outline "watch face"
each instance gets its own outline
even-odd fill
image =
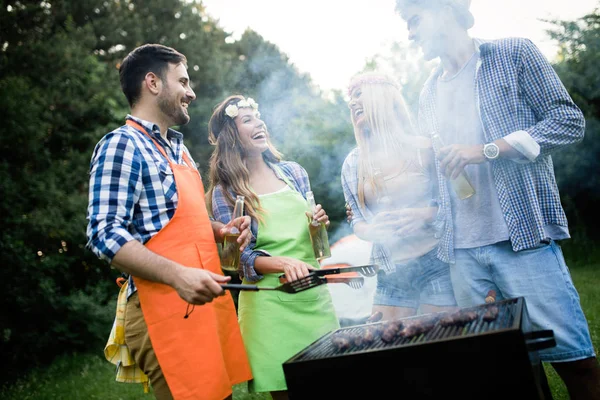
[[[499,150],[498,146],[492,143],[484,146],[484,155],[489,159],[493,159],[497,158],[499,154]]]

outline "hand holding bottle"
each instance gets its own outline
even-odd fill
[[[310,224],[316,227],[318,227],[321,223],[325,224],[326,228],[328,228],[330,224],[329,218],[325,211],[320,204],[316,204],[314,212],[307,211],[306,214]]]
[[[242,232],[241,228],[243,223],[244,203],[244,196],[238,195],[236,201],[232,217],[231,225],[225,234],[220,256],[221,266],[223,270],[232,271],[237,271],[239,268],[241,245],[243,239],[240,240]]]
[[[463,167],[469,163],[465,161],[471,158],[462,152],[457,152],[457,149],[467,147],[459,145],[446,146],[438,134],[432,135],[432,141],[435,147],[437,157],[440,161],[440,169],[449,180],[452,187],[458,197],[462,200],[466,199],[474,195],[475,191],[469,180],[468,176]]]
[[[247,247],[250,242],[252,238],[251,227],[251,218],[248,216],[243,216],[231,220],[230,222],[221,228],[220,233],[223,238],[230,233],[235,234],[240,231],[237,241],[240,246],[240,251],[242,251]]]
[[[306,214],[309,219],[309,231],[315,257],[319,261],[325,258],[331,257],[330,249],[327,232],[327,227],[329,224],[329,219],[325,212],[320,205],[317,205],[315,201],[313,191],[308,191],[306,197],[309,209]]]

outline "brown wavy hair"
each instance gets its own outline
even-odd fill
[[[211,145],[215,146],[209,162],[209,189],[206,195],[206,202],[209,206],[209,210],[212,210],[212,194],[216,186],[220,185],[224,191],[227,202],[233,207],[236,199],[231,195],[231,192],[245,197],[244,209],[247,216],[262,221],[262,210],[258,196],[251,189],[249,183],[249,172],[245,162],[246,154],[239,138],[239,134],[235,121],[224,112],[229,105],[236,104],[242,100],[247,100],[241,95],[233,95],[228,97],[216,106],[209,121],[208,140]],[[262,155],[266,162],[277,163],[281,161],[282,156],[272,144],[265,124],[268,148]]]

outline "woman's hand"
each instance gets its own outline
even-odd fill
[[[407,208],[391,211],[387,211],[376,214],[369,228],[369,236],[373,238],[372,240],[383,240],[395,237],[410,236],[425,228],[428,224],[432,222],[435,217],[437,211],[437,207],[424,207],[420,208]]]
[[[437,207],[425,207],[421,208],[410,208],[394,211],[397,225],[395,233],[398,236],[408,236],[414,234],[428,226],[433,220],[437,212]]]
[[[289,282],[302,278],[308,275],[314,268],[308,264],[296,259],[291,257],[278,256],[272,258],[276,258],[282,271],[285,275],[286,280]]]
[[[330,223],[328,216],[325,211],[320,204],[317,204],[316,206],[314,215],[309,211],[306,212],[306,215],[309,221],[309,223],[312,222],[324,223],[327,229],[329,227]]]
[[[346,221],[350,224],[353,218],[353,212],[351,207],[349,203],[345,203],[346,215]]]
[[[221,229],[221,235],[225,235],[231,232],[241,232],[237,240],[240,245],[240,251],[243,251],[250,242],[252,237],[252,233],[250,228],[251,224],[251,218],[248,216],[243,216],[232,220],[226,225]]]

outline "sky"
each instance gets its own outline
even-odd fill
[[[276,45],[302,73],[310,74],[314,83],[326,91],[333,89],[344,89],[352,76],[363,68],[366,60],[378,53],[385,54],[393,42],[408,42],[405,22],[394,12],[395,0],[304,0],[300,1],[278,0],[203,0],[207,13],[219,21],[219,25],[236,39],[248,28],[257,32],[266,40]],[[539,19],[556,19],[571,20],[576,19],[600,7],[600,0],[472,0],[471,11],[475,18],[475,25],[469,32],[472,36],[487,39],[493,39],[510,36],[519,36],[528,38],[538,45],[547,58],[553,59],[556,52],[556,43],[550,40],[545,32],[551,25]]]

